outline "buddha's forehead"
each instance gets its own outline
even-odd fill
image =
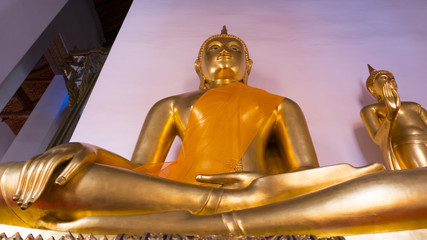
[[[235,43],[241,46],[243,46],[243,44],[239,41],[237,39],[230,37],[226,37],[222,36],[220,37],[216,37],[211,39],[206,42],[205,48],[213,44],[218,43],[223,44],[227,44],[231,42]]]

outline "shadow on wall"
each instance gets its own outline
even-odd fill
[[[356,138],[360,151],[362,154],[367,164],[375,163],[376,162],[380,163],[385,164],[383,158],[382,154],[378,146],[373,142],[363,124],[364,123],[358,123],[354,125],[354,134]]]
[[[384,164],[384,160],[381,152],[378,146],[374,143],[360,118],[360,122],[356,123],[353,127],[355,136],[360,150],[367,164],[375,163],[376,162]],[[375,103],[375,101],[373,97],[366,88],[364,80],[360,80],[360,92],[359,97],[360,109],[368,105]]]

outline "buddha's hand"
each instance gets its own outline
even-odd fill
[[[259,173],[245,172],[241,172],[237,173],[228,173],[212,175],[198,175],[196,178],[197,181],[205,183],[219,184],[223,186],[220,188],[229,189],[241,189],[245,188],[250,185],[253,181],[261,177],[266,176],[264,175]]]
[[[387,113],[388,111],[387,117],[391,120],[393,120],[396,116],[400,108],[401,102],[400,103],[400,98],[397,92],[395,87],[389,82],[386,82],[383,87],[384,102],[387,108]]]
[[[13,198],[22,209],[26,209],[40,197],[53,173],[59,166],[66,162],[69,162],[64,169],[55,180],[55,184],[62,186],[64,185],[86,165],[92,163],[96,160],[98,148],[89,144],[79,143],[69,143],[54,147],[39,155],[33,157],[25,163],[20,173],[17,190]]]

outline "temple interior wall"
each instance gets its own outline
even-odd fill
[[[179,1],[157,1],[139,0],[134,2],[115,42],[71,141],[89,142],[113,151],[125,157],[130,158],[144,119],[149,109],[156,101],[164,97],[198,89],[199,82],[193,64],[201,44],[207,37],[219,33],[223,24],[227,25],[229,32],[242,38],[246,43],[254,63],[248,84],[292,99],[299,104],[305,114],[320,164],[327,165],[346,162],[358,166],[373,162],[383,162],[379,149],[372,141],[364,127],[359,114],[361,108],[376,101],[365,88],[365,81],[369,74],[366,64],[370,63],[373,67],[391,71],[395,76],[399,87],[398,91],[402,100],[417,102],[427,107],[427,44],[427,30],[424,25],[427,20],[427,1],[415,0],[409,3],[395,0],[325,1],[257,1],[235,0],[199,1],[195,0]],[[177,153],[176,145],[171,152]]]

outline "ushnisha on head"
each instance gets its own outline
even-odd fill
[[[384,100],[383,87],[386,82],[389,82],[396,91],[397,89],[397,85],[395,81],[395,79],[392,73],[388,71],[384,70],[376,70],[368,64],[368,66],[370,74],[366,81],[366,86],[369,91],[379,102],[383,102]]]
[[[241,82],[246,84],[252,65],[252,61],[249,57],[248,50],[243,40],[233,35],[228,34],[226,27],[224,25],[220,35],[214,35],[205,40],[201,47],[197,58],[195,62],[195,69],[200,79],[200,89],[207,89],[226,85],[235,82]]]

